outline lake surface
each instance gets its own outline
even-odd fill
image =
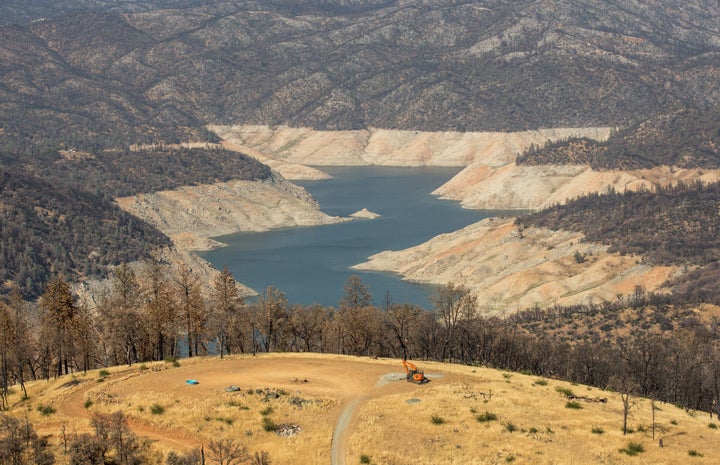
[[[345,217],[364,208],[382,216],[375,219],[359,219],[339,224],[311,227],[281,229],[258,233],[239,233],[216,238],[228,246],[200,254],[220,270],[226,265],[236,279],[260,292],[273,285],[287,295],[289,303],[308,305],[315,303],[336,308],[344,293],[343,286],[350,275],[357,274],[368,287],[376,305],[384,305],[388,291],[393,303],[410,303],[431,309],[427,298],[433,290],[432,286],[407,283],[394,274],[351,270],[351,266],[365,261],[371,255],[384,250],[398,250],[422,243],[439,234],[454,231],[486,217],[512,214],[508,212],[462,209],[458,202],[437,199],[430,193],[455,175],[459,169],[453,168],[325,167],[321,167],[334,177],[330,180],[294,182],[306,188],[320,204],[322,211],[330,215]]]

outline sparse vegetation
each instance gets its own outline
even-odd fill
[[[277,431],[278,427],[278,426],[273,420],[266,416],[262,418],[262,423],[264,431],[269,432],[273,432]]]
[[[631,456],[635,456],[645,451],[644,447],[642,444],[634,442],[629,442],[626,448],[618,450],[622,453]]]
[[[699,453],[697,450],[693,449],[689,450],[688,451],[688,455],[691,457],[703,457],[703,454]]]
[[[433,415],[432,414],[431,419],[432,424],[439,425],[446,423],[444,418],[437,415]]]
[[[483,414],[476,415],[476,420],[479,422],[485,422],[494,421],[498,418],[496,414],[491,412],[485,411],[487,412],[481,413]]]
[[[360,460],[359,460],[361,464],[370,464],[371,462],[371,457],[365,454],[361,454],[360,456]]]
[[[597,434],[599,435],[604,434],[604,429],[600,427],[596,426],[594,426],[591,431],[593,434]]]
[[[581,404],[579,402],[575,401],[569,401],[565,404],[565,408],[578,410],[583,408]]]
[[[46,416],[56,413],[56,411],[54,407],[50,405],[46,405],[40,404],[37,406],[37,410],[41,415]]]
[[[165,407],[160,404],[156,403],[154,403],[150,406],[150,410],[151,414],[156,415],[160,415],[165,413]]]

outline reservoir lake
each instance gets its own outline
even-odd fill
[[[384,305],[388,295],[393,303],[411,303],[428,309],[432,308],[428,300],[434,286],[405,282],[397,274],[351,270],[351,266],[366,261],[369,256],[382,251],[404,249],[424,242],[439,234],[454,231],[486,217],[512,215],[512,212],[463,209],[458,202],[438,199],[430,193],[458,173],[459,168],[400,168],[364,167],[321,167],[332,179],[313,181],[293,181],[305,188],[319,203],[322,211],[333,216],[346,217],[364,208],[382,216],[375,219],[356,219],[343,223],[311,227],[284,228],[263,232],[244,232],[215,238],[227,246],[200,254],[219,270],[226,265],[236,280],[261,293],[271,285],[285,293],[290,304],[310,305],[315,303],[336,308],[344,293],[343,287],[348,277],[356,273],[367,286],[376,305]]]

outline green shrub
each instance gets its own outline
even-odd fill
[[[214,419],[217,421],[219,421],[225,423],[228,425],[232,425],[234,421],[232,418],[226,417],[218,417]]]
[[[591,431],[592,431],[593,434],[599,434],[597,435],[604,434],[604,430],[600,427],[593,427]]]
[[[84,408],[88,409],[89,408],[93,405],[93,401],[90,399],[86,399],[84,403]]]
[[[583,408],[581,404],[579,402],[573,401],[568,401],[565,405],[566,408],[573,409],[581,409]]]
[[[263,417],[262,421],[263,425],[263,429],[267,432],[272,432],[277,431],[278,427],[278,426],[273,420],[268,417]]]
[[[639,443],[630,442],[627,447],[619,450],[619,452],[626,454],[630,456],[635,456],[643,452],[644,452],[644,447]]]
[[[52,406],[40,404],[37,407],[38,412],[40,412],[40,414],[44,416],[48,416],[55,413],[56,411]]]
[[[560,387],[562,386],[558,386],[555,388],[556,392],[557,392],[563,395],[568,398],[572,398],[575,397],[575,396],[572,390],[568,388]]]
[[[156,415],[160,415],[164,413],[166,408],[159,404],[155,403],[150,406],[150,410],[151,414]]]
[[[528,433],[532,434],[536,434],[540,431],[536,428],[534,427],[530,427],[532,428],[529,428]]]
[[[431,422],[436,425],[440,425],[444,423],[445,423],[445,421],[442,417],[435,415],[434,414],[431,418]]]
[[[702,454],[697,451],[693,449],[688,451],[688,455],[692,457],[703,457],[703,454]]]
[[[485,411],[485,412],[476,416],[476,420],[479,422],[486,422],[493,421],[497,420],[497,415],[494,413],[487,411]]]
[[[517,426],[512,423],[508,422],[510,423],[505,424],[505,428],[508,432],[512,433],[518,430]]]
[[[262,416],[266,416],[271,414],[274,410],[272,406],[268,406],[260,412]]]
[[[146,364],[142,364],[139,366],[139,370],[144,371],[148,370],[149,368]]]
[[[102,378],[108,377],[110,374],[110,372],[108,370],[102,369],[99,372],[99,376]]]
[[[709,423],[708,426],[711,429],[718,429],[718,425],[714,423]]]
[[[540,386],[546,386],[548,385],[548,381],[544,379],[538,379],[532,384]]]
[[[363,464],[370,464],[371,462],[371,457],[365,454],[361,454],[360,457],[360,463]]]

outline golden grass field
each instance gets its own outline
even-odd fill
[[[28,383],[29,399],[22,401],[16,388],[10,414],[29,418],[40,434],[49,434],[60,452],[62,430],[68,437],[90,431],[89,420],[93,412],[111,413],[122,409],[135,433],[152,441],[159,454],[170,450],[185,451],[219,438],[232,438],[246,446],[249,452],[267,451],[273,464],[330,464],[333,436],[338,419],[348,416],[348,427],[337,436],[339,459],[336,464],[529,464],[720,464],[720,422],[703,412],[688,412],[668,404],[656,404],[656,433],[652,439],[652,413],[649,400],[638,399],[628,422],[634,433],[622,436],[622,404],[618,394],[564,382],[484,368],[426,362],[417,363],[433,380],[421,386],[405,382],[400,360],[313,354],[265,354],[256,356],[183,359],[178,367],[165,362],[117,368]],[[263,421],[266,417],[278,425],[292,424],[300,427],[299,433],[288,438],[265,430]],[[581,398],[578,408],[566,408],[568,400],[557,388],[569,390]],[[642,445],[644,451],[633,457],[621,452],[631,442]],[[45,416],[39,413],[38,405],[51,406],[56,412]],[[226,392],[229,385],[239,386],[240,392]],[[198,385],[187,385],[186,379],[197,379]],[[58,452],[58,464],[67,460]],[[607,397],[607,403],[590,401]],[[661,437],[665,447],[657,446]]]

